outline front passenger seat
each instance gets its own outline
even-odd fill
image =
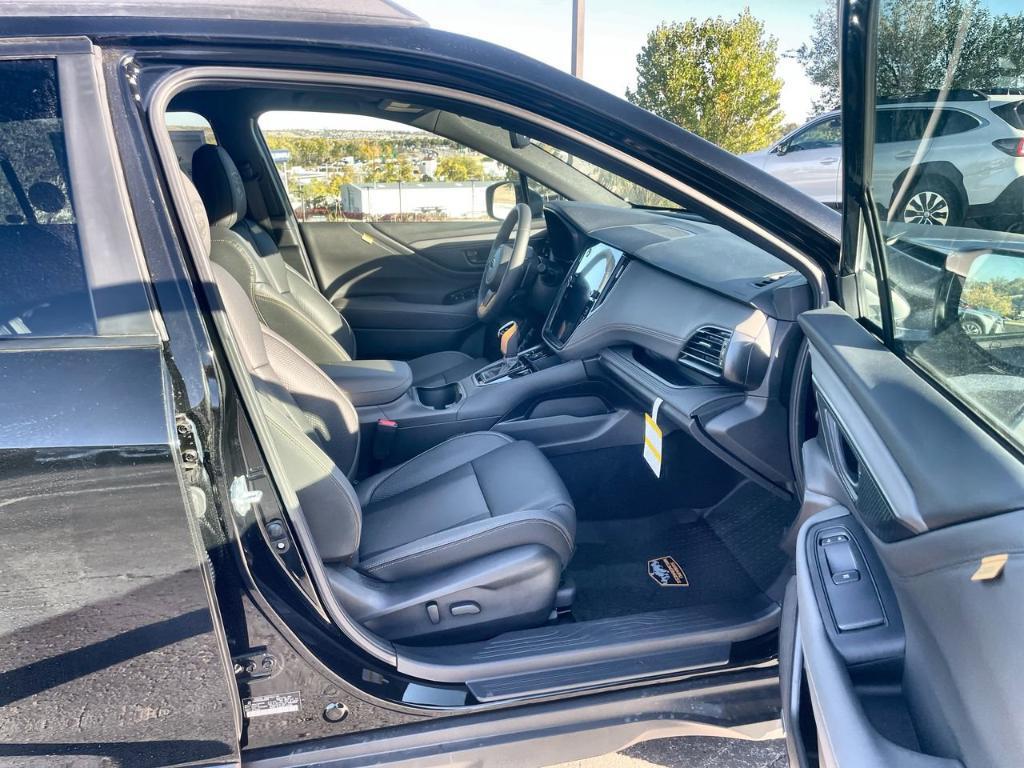
[[[245,289],[264,323],[286,339],[318,365],[332,365],[356,359],[356,342],[351,327],[330,301],[285,262],[271,235],[249,216],[244,182],[232,158],[221,146],[203,145],[195,151],[192,160],[192,180],[202,199],[211,225],[231,230],[245,241],[225,237],[226,245],[219,249],[217,259]],[[475,358],[458,351],[442,351],[421,356],[408,361],[415,386],[435,386],[460,381],[488,363],[487,359]]]
[[[242,360],[252,381],[276,451],[328,574],[334,594],[354,619],[387,639],[424,642],[471,640],[544,623],[555,607],[561,574],[574,551],[575,512],[566,487],[537,446],[494,432],[475,432],[455,436],[406,462],[353,485],[347,477],[355,471],[359,440],[358,416],[344,394],[324,372],[284,338],[262,325],[242,286],[218,262],[216,253],[210,253],[220,305],[213,305],[226,316]],[[189,200],[201,233],[210,232],[198,197]],[[204,245],[214,251],[226,247],[215,229]]]

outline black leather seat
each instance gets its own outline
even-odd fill
[[[417,456],[403,464],[360,482],[356,489],[364,513],[359,556],[359,570],[385,582],[414,577],[472,558],[520,545],[541,544],[555,552],[564,566],[572,555],[575,524],[574,511],[565,488],[549,462],[534,445],[494,432],[477,432],[457,436]]]
[[[287,480],[299,498],[302,514],[328,572],[335,595],[355,619],[387,638],[420,641],[439,638],[468,639],[541,624],[553,610],[561,574],[574,550],[575,514],[569,494],[555,471],[536,446],[491,431],[459,435],[403,463],[353,485],[349,478],[358,462],[359,416],[338,386],[297,347],[261,322],[243,286],[219,262],[216,251],[230,247],[215,226],[209,245],[220,301],[242,358],[251,377]],[[203,207],[196,196],[192,205],[202,231],[207,232]]]
[[[208,218],[223,246],[216,250],[214,258],[245,287],[263,322],[294,345],[317,365],[329,365],[356,359],[355,336],[346,320],[323,295],[285,262],[270,234],[249,216],[244,182],[232,158],[222,147],[206,144],[195,151],[192,161],[192,178],[205,206]],[[408,360],[415,386],[432,386],[458,381],[486,365],[487,360],[470,356],[458,351],[443,351]]]

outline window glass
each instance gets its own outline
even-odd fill
[[[1024,125],[1019,114],[1024,71],[1017,30],[1024,27],[1024,14],[981,3],[957,4],[958,13],[948,15],[949,28],[914,54],[920,60],[917,68],[900,67],[909,54],[899,46],[894,24],[898,4],[882,4],[877,52],[876,123],[870,186],[878,217],[888,287],[879,289],[866,227],[858,256],[862,315],[875,326],[883,326],[883,295],[887,297],[895,351],[920,367],[940,386],[1012,440],[1024,445],[1024,235]]]
[[[177,156],[178,163],[182,170],[191,177],[191,164],[193,153],[201,146],[205,144],[218,144],[212,128],[206,118],[194,112],[176,111],[167,111],[165,121],[171,140]]]
[[[632,205],[643,207],[666,208],[678,210],[680,206],[655,192],[605,169],[550,145],[531,139],[533,145],[538,147],[564,163],[567,171],[575,171],[583,174],[620,199]]]
[[[486,209],[486,190],[491,184],[518,177],[515,171],[488,156],[443,137],[399,122],[357,115],[299,112],[264,112],[258,124],[271,152],[297,219],[307,221],[408,221],[425,222],[491,220]]]
[[[535,179],[529,177],[527,184],[529,189],[533,192],[537,193],[545,203],[560,200],[566,200],[564,196],[552,190]]]
[[[4,98],[0,102],[0,337],[32,335],[95,335],[96,324],[88,288],[72,199],[57,83],[56,66],[52,59],[0,62],[0,81],[4,88]]]
[[[936,133],[941,136],[945,136],[952,135],[974,129],[981,124],[978,118],[956,110],[943,110],[939,119]]]
[[[788,151],[826,148],[840,146],[842,137],[841,130],[841,120],[838,117],[822,121],[809,127],[792,137],[787,146]]]

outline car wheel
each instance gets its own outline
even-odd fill
[[[941,226],[957,226],[962,223],[964,215],[964,207],[958,190],[946,180],[935,177],[924,177],[916,183],[897,206],[897,220],[912,224],[923,224]]]
[[[961,321],[961,327],[965,334],[969,336],[978,336],[984,334],[984,330],[978,321],[971,319],[966,319]]]

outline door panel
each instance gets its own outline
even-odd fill
[[[779,179],[793,186],[822,203],[833,204],[838,200],[840,169],[840,147],[794,150],[783,155],[770,155],[765,165],[764,170]]]
[[[325,295],[343,313],[355,331],[360,357],[404,358],[447,349],[472,348],[478,324],[476,316],[476,294],[484,263],[500,222],[377,222],[320,222],[300,224],[307,251]]]
[[[1012,764],[1024,750],[1023,694],[1016,682],[1024,670],[1019,640],[1024,623],[1024,475],[1020,462],[840,309],[833,307],[804,314],[800,320],[812,348],[812,377],[819,404],[820,433],[804,447],[807,482],[805,518],[797,544],[797,648],[789,650],[789,685],[797,684],[796,659],[806,676],[822,766],[988,766]],[[989,581],[972,579],[985,556],[1008,555],[1002,575]],[[799,722],[799,699],[789,696],[787,720]],[[796,753],[809,745],[793,744]]]
[[[4,393],[0,405],[0,493],[4,530],[0,545],[0,764],[129,765],[230,764],[239,760],[233,708],[238,696],[215,625],[221,620],[213,608],[199,552],[194,511],[186,503],[174,453],[180,448],[168,422],[170,372],[163,366],[158,345],[132,348],[97,338],[83,349],[6,348],[2,353]]]

